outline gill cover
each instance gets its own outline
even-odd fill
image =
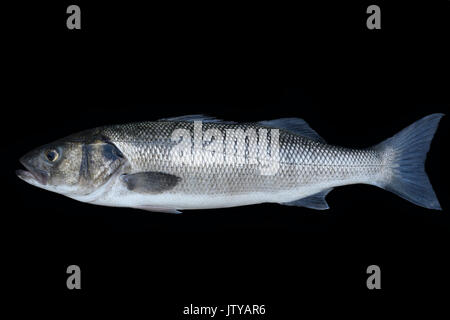
[[[98,187],[104,184],[126,161],[125,157],[119,149],[112,143],[106,140],[97,140],[83,144],[81,148],[81,161],[79,171],[79,180],[81,184],[89,185],[91,187]]]

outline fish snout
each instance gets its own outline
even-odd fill
[[[25,170],[17,170],[16,173],[18,177],[25,180],[29,179],[33,179],[43,185],[47,184],[49,177],[49,172],[45,169],[43,165],[42,160],[35,152],[31,152],[19,158],[19,162],[27,169]]]

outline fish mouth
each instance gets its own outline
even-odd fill
[[[21,170],[23,169],[16,170],[16,175],[21,179],[28,182],[33,181],[35,181],[39,183],[39,184],[46,185],[48,181],[49,175],[46,171],[34,168],[28,164],[22,159],[20,159],[21,164],[28,170]]]

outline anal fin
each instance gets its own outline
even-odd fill
[[[285,203],[281,203],[282,205],[293,206],[298,206],[305,207],[318,210],[324,210],[329,209],[328,203],[327,203],[325,199],[326,195],[334,188],[328,188],[320,192],[304,198],[290,202]]]
[[[133,208],[137,209],[146,210],[144,211],[159,212],[175,214],[181,214],[182,212],[174,208],[157,207],[153,206],[146,206],[142,205],[144,206],[136,206]]]

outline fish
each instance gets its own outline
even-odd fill
[[[425,170],[425,159],[443,113],[435,113],[420,119],[393,136],[374,146],[356,149],[327,144],[323,138],[301,118],[286,118],[246,123],[226,121],[202,115],[192,115],[126,124],[108,125],[82,131],[34,149],[19,159],[25,170],[16,170],[17,177],[32,185],[86,203],[114,207],[127,207],[156,212],[179,213],[183,210],[211,209],[270,203],[321,210],[329,209],[325,196],[335,187],[354,184],[366,184],[380,187],[424,208],[442,210]]]

